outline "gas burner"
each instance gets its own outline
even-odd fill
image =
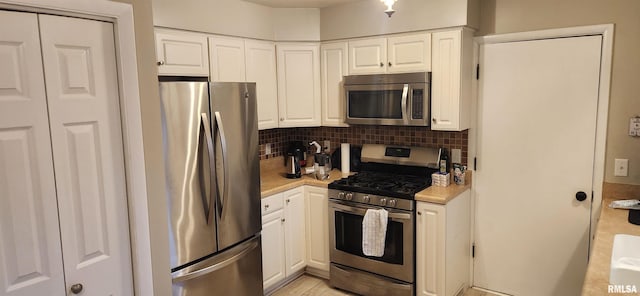
[[[431,185],[431,180],[430,175],[424,176],[404,175],[381,172],[373,172],[365,171],[333,182],[327,186],[331,189],[335,189],[394,197],[408,199],[413,199],[415,194]]]

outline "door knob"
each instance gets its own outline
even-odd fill
[[[577,201],[583,201],[587,199],[587,194],[584,192],[581,191],[577,192],[575,196]]]
[[[74,294],[78,294],[82,292],[83,288],[83,285],[78,283],[79,284],[75,284],[70,287],[70,291]]]
[[[392,63],[390,62],[388,62],[388,66],[391,67],[392,65]]]
[[[383,67],[384,65],[384,63],[382,62],[380,62],[380,67]]]
[[[165,64],[165,62],[163,61],[158,61],[157,64],[158,65],[160,66]]]

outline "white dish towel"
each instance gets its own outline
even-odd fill
[[[362,247],[363,253],[367,256],[381,257],[384,255],[385,241],[387,225],[388,212],[384,209],[367,209],[362,224],[362,231],[363,235],[362,242]]]

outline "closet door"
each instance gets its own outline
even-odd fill
[[[76,284],[83,285],[83,295],[133,295],[124,164],[114,43],[114,32],[112,23],[46,15],[39,15],[53,152],[62,243],[67,289]]]
[[[47,109],[38,30],[37,14],[0,11],[0,294],[9,296],[26,295],[65,295],[58,217],[49,132],[47,117]]]

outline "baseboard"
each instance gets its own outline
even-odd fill
[[[307,266],[304,272],[310,275],[329,280],[329,271]]]
[[[276,284],[265,290],[264,289],[264,294],[265,296],[269,296],[279,289],[293,281],[304,274],[305,274],[305,271],[306,270],[302,269],[298,271],[287,277],[281,281]]]

